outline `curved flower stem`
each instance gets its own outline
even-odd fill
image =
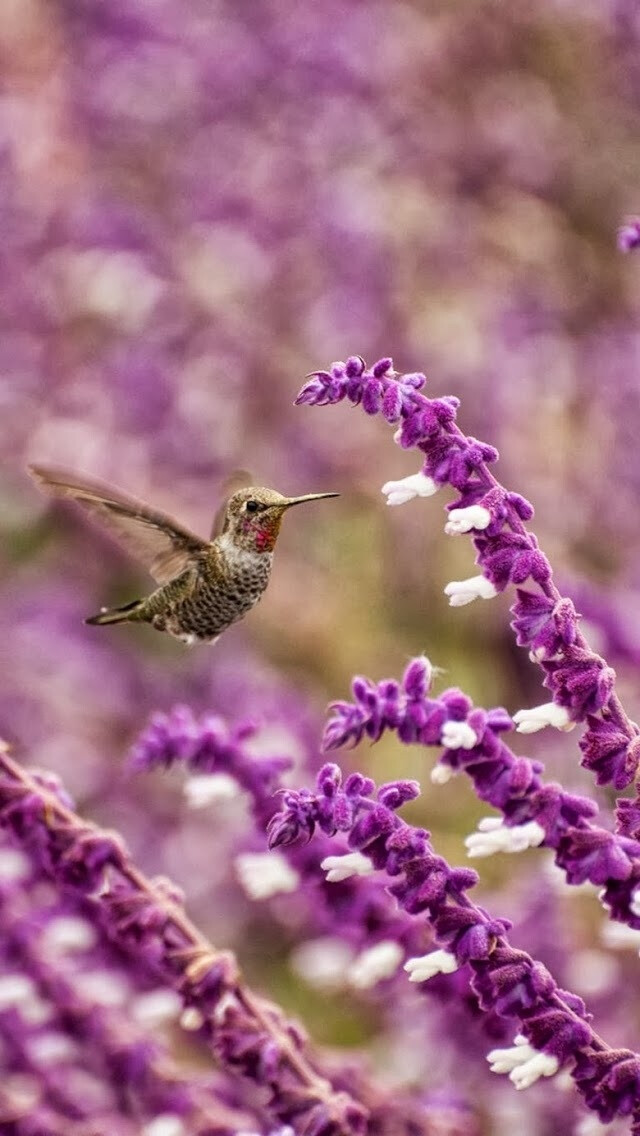
[[[151,881],[134,866],[118,837],[82,820],[39,775],[28,773],[4,751],[0,751],[0,823],[9,826],[41,864],[61,884],[90,898],[106,934],[126,950],[136,949],[139,963],[146,961],[150,969],[178,990],[186,1006],[197,1012],[202,1029],[215,1055],[225,1067],[267,1087],[270,1092],[269,1108],[273,1115],[306,1136],[352,1136],[364,1130],[365,1111],[345,1093],[335,1092],[329,1080],[318,1071],[296,1026],[286,1020],[279,1008],[251,992],[240,978],[234,956],[214,948],[196,927],[162,881]]]

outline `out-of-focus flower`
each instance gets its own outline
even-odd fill
[[[617,238],[618,249],[624,252],[628,252],[640,246],[640,220],[634,219],[628,221],[618,229]]]

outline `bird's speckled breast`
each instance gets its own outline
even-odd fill
[[[259,554],[225,546],[225,542],[218,540],[197,567],[192,584],[170,602],[165,618],[166,630],[184,639],[209,641],[218,637],[225,629],[248,613],[261,597],[267,586],[271,570],[272,556],[269,552]]]

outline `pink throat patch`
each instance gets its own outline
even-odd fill
[[[243,523],[243,531],[252,537],[256,551],[261,552],[268,552],[272,551],[275,545],[279,531],[281,518],[277,517],[268,521],[263,517],[260,521],[245,519]]]

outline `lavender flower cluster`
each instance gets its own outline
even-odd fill
[[[628,717],[615,691],[615,672],[591,648],[579,629],[576,608],[556,590],[549,562],[524,524],[534,513],[528,501],[504,488],[487,468],[498,458],[494,448],[463,434],[456,423],[457,399],[429,399],[422,393],[424,374],[396,375],[388,357],[368,369],[359,356],[310,375],[297,404],[328,405],[346,401],[397,426],[394,439],[403,449],[418,449],[424,457],[420,473],[382,485],[389,505],[432,495],[446,483],[458,492],[448,507],[447,534],[471,533],[481,575],[445,586],[452,607],[463,606],[477,598],[490,599],[511,584],[517,587],[513,626],[517,641],[543,669],[553,701],[509,716],[504,710],[481,711],[457,688],[430,700],[431,666],[418,657],[408,666],[401,684],[388,679],[376,685],[361,677],[353,680],[354,703],[336,702],[323,739],[329,749],[394,730],[403,742],[445,747],[432,779],[445,782],[457,768],[468,771],[479,797],[501,810],[504,819],[488,818],[467,842],[471,856],[500,850],[513,852],[543,844],[552,847],[569,883],[589,882],[601,886],[600,898],[614,919],[639,927],[638,825],[640,798],[619,800],[615,834],[592,824],[598,806],[541,779],[543,764],[515,756],[499,735],[515,727],[526,734],[550,725],[565,731],[584,721],[586,728],[580,741],[583,765],[595,773],[597,782],[623,788],[637,778],[640,730]],[[433,852],[427,833],[397,820],[394,811],[420,791],[414,782],[393,782],[377,791],[371,779],[353,773],[343,784],[340,768],[328,764],[319,773],[316,793],[296,791],[286,794],[284,808],[268,825],[272,847],[312,835],[317,827],[331,834],[347,832],[349,846],[380,870],[402,879],[388,889],[411,915],[425,912],[443,949],[405,963],[413,981],[421,981],[471,962],[481,1006],[518,1017],[521,1031],[512,1052],[493,1054],[495,1071],[509,1071],[516,1084],[524,1085],[567,1064],[587,1103],[606,1121],[617,1115],[633,1115],[633,1131],[640,1131],[640,1059],[631,1052],[612,1051],[589,1029],[583,1004],[557,987],[546,971],[538,984],[538,964],[522,953],[513,956],[505,935],[510,925],[475,907],[463,893],[477,881],[475,874],[451,868]],[[534,590],[520,587],[530,580]]]
[[[421,391],[426,379],[421,373],[396,377],[390,358],[383,358],[368,371],[361,357],[352,357],[344,364],[336,363],[330,372],[316,372],[298,395],[298,404],[332,405],[345,399],[397,426],[394,439],[403,449],[418,449],[424,457],[419,473],[383,486],[389,505],[401,504],[413,498],[430,496],[448,484],[459,494],[447,507],[448,519],[444,530],[449,534],[471,533],[481,575],[449,583],[444,589],[452,607],[464,606],[477,598],[490,599],[511,584],[518,586],[513,625],[518,645],[526,647],[545,672],[544,684],[552,691],[553,702],[519,712],[515,719],[521,732],[530,733],[549,725],[565,730],[582,721],[588,725],[580,743],[584,766],[596,772],[598,784],[612,783],[619,790],[634,781],[640,761],[640,730],[627,716],[614,690],[615,672],[591,648],[577,626],[579,618],[570,599],[562,596],[553,582],[551,566],[524,523],[533,516],[533,507],[520,495],[506,490],[490,472],[489,465],[497,460],[496,449],[462,433],[455,422],[458,400],[450,398],[428,399]],[[626,805],[619,820],[626,833],[633,836],[640,814]],[[518,587],[529,580],[536,590]]]
[[[613,226],[636,202],[640,24],[631,4],[412,5],[400,0],[300,5],[191,0],[34,0],[10,3],[0,19],[4,87],[0,107],[0,323],[0,432],[7,469],[2,490],[1,729],[28,763],[58,771],[78,806],[47,775],[27,773],[7,756],[0,773],[0,954],[0,1129],[12,1136],[291,1136],[341,1129],[378,1136],[486,1136],[487,1130],[602,1136],[596,1114],[615,1116],[606,1136],[626,1134],[636,1066],[626,1051],[599,1046],[573,994],[559,1007],[564,1063],[554,1076],[554,1042],[536,1050],[527,1031],[566,986],[585,996],[604,1037],[634,1047],[640,814],[634,788],[638,736],[619,699],[637,664],[638,534],[637,264],[614,250]],[[428,663],[416,658],[399,682],[355,679],[351,703],[334,707],[325,745],[381,740],[371,756],[386,783],[427,744],[442,749],[431,775],[436,785],[464,769],[477,796],[497,812],[466,838],[470,856],[530,850],[503,883],[494,857],[483,903],[513,920],[482,914],[523,980],[511,1015],[480,981],[494,955],[467,961],[455,935],[439,939],[430,912],[410,913],[386,887],[405,883],[345,844],[353,829],[315,826],[314,838],[266,850],[265,830],[297,786],[308,835],[322,762],[306,697],[286,685],[281,663],[335,694],[357,670],[388,673],[425,641],[366,585],[383,558],[363,554],[360,504],[374,501],[369,470],[381,462],[374,416],[383,415],[432,466],[389,490],[394,503],[449,482],[462,500],[448,511],[447,532],[474,535],[481,574],[448,589],[454,606],[515,586],[514,631],[543,667],[552,701],[517,712],[515,667],[498,695],[511,709],[482,711],[461,691],[434,692]],[[125,591],[124,562],[108,543],[30,496],[23,470],[28,460],[71,460],[206,528],[228,470],[245,465],[282,489],[325,483],[342,489],[338,572],[313,528],[282,550],[269,601],[221,650],[190,654],[137,633],[98,637],[80,622],[97,598]],[[531,506],[491,481],[495,449],[457,435],[455,399],[424,400],[422,378],[377,367],[315,377],[321,388],[363,406],[347,434],[291,407],[291,377],[321,350],[339,356],[354,342],[381,353],[389,342],[411,368],[422,360],[463,398],[469,429],[499,446],[504,468],[550,516],[569,499],[554,530],[556,582],[527,528]],[[457,836],[475,827],[459,780],[441,791],[432,818],[427,794],[408,803],[411,818],[431,829],[449,882]],[[152,709],[187,702],[198,708],[156,713],[134,747],[131,770],[186,769],[185,801],[176,803],[173,777],[122,777],[121,755]],[[437,607],[436,570],[425,576],[401,516],[393,572],[431,589],[424,609]],[[547,721],[562,732],[530,739],[563,786],[545,778],[541,762],[516,754],[513,739]],[[599,907],[532,865],[552,855],[572,887],[599,888],[608,921],[599,929]],[[287,1011],[267,1006],[210,937],[236,948],[254,986],[276,991]],[[584,777],[625,792],[610,824],[608,796],[598,814]],[[340,1052],[313,1051],[291,1018],[293,1009]],[[621,584],[614,594],[572,578],[592,564]],[[407,982],[406,963],[430,956],[443,967],[428,980]],[[582,725],[582,771],[573,771],[565,728]],[[356,805],[361,820],[382,805],[367,790],[368,767]],[[635,216],[618,233],[620,251],[640,248]],[[203,932],[185,918],[180,890],[156,873],[179,880]],[[343,824],[349,768],[334,793]],[[435,632],[429,650],[445,666],[446,640]],[[435,852],[419,837],[416,875]],[[404,832],[388,792],[389,835]],[[587,46],[591,67],[572,66],[578,44]],[[561,438],[541,462],[537,438]],[[427,525],[428,553],[442,545]]]
[[[147,1136],[286,1131],[301,1136],[359,1136],[364,1133],[478,1135],[478,1118],[465,1095],[379,1090],[365,1068],[348,1068],[311,1049],[300,1027],[249,987],[230,951],[216,949],[186,916],[182,894],[167,880],[141,874],[120,836],[81,819],[56,777],[23,769],[4,750],[0,755],[0,821],[11,842],[0,849],[0,921],[5,923],[6,984],[0,987],[0,1037],[19,1078],[8,1081],[1,1104],[12,1131],[25,1136],[107,1123],[127,1136],[136,1121]],[[250,902],[266,904],[276,924],[295,931],[291,965],[318,989],[343,989],[368,1000],[391,1035],[400,1011],[429,1045],[429,1022],[460,1020],[472,1066],[485,1054],[493,1073],[506,1074],[517,1090],[567,1074],[587,1107],[604,1123],[630,1120],[633,1134],[640,1134],[640,1056],[601,1037],[581,996],[565,988],[534,952],[517,947],[518,926],[470,899],[478,874],[452,865],[436,850],[427,829],[402,821],[397,812],[421,794],[417,781],[394,780],[377,787],[369,775],[322,763],[312,746],[297,755],[260,746],[260,727],[254,720],[227,721],[180,706],[154,716],[130,753],[131,773],[183,766],[188,805],[208,810],[241,796],[249,801],[253,826],[239,830],[232,868]],[[553,701],[511,714],[501,707],[484,711],[457,687],[433,693],[436,671],[424,655],[412,659],[400,680],[353,679],[353,701],[333,702],[322,742],[325,751],[395,734],[403,744],[440,748],[430,779],[443,786],[458,772],[467,772],[478,798],[496,809],[465,841],[472,858],[549,847],[568,884],[594,884],[605,912],[633,939],[640,931],[640,847],[637,797],[618,800],[614,832],[597,822],[598,804],[544,778],[543,762],[518,755],[504,741],[508,733],[530,734],[550,725],[566,732],[582,721],[582,765],[601,783],[624,788],[636,777],[640,734],[615,692],[615,674],[579,631],[577,611],[553,583],[551,566],[526,525],[533,513],[528,501],[504,488],[487,468],[498,458],[494,448],[462,434],[456,423],[457,399],[427,399],[423,374],[397,375],[387,357],[368,370],[361,358],[312,374],[296,401],[317,406],[347,401],[392,423],[401,448],[421,451],[421,471],[382,487],[389,504],[401,504],[451,484],[458,496],[447,507],[447,534],[471,533],[481,574],[444,588],[454,608],[516,586],[512,625],[518,643],[543,670]],[[164,1044],[145,1030],[153,1013],[168,1018],[220,1064],[218,1080],[207,1079],[175,1060],[169,1035]],[[563,1104],[563,1124],[586,1131],[573,1097]],[[314,788],[290,788],[291,775],[307,780],[316,769]],[[456,1033],[440,1046],[461,1058]],[[118,1083],[127,1085],[127,1105],[117,1098]],[[79,1053],[91,1041],[91,1061],[83,1061]],[[91,1095],[86,1077],[102,1087]],[[530,1115],[544,1116],[545,1100]]]

